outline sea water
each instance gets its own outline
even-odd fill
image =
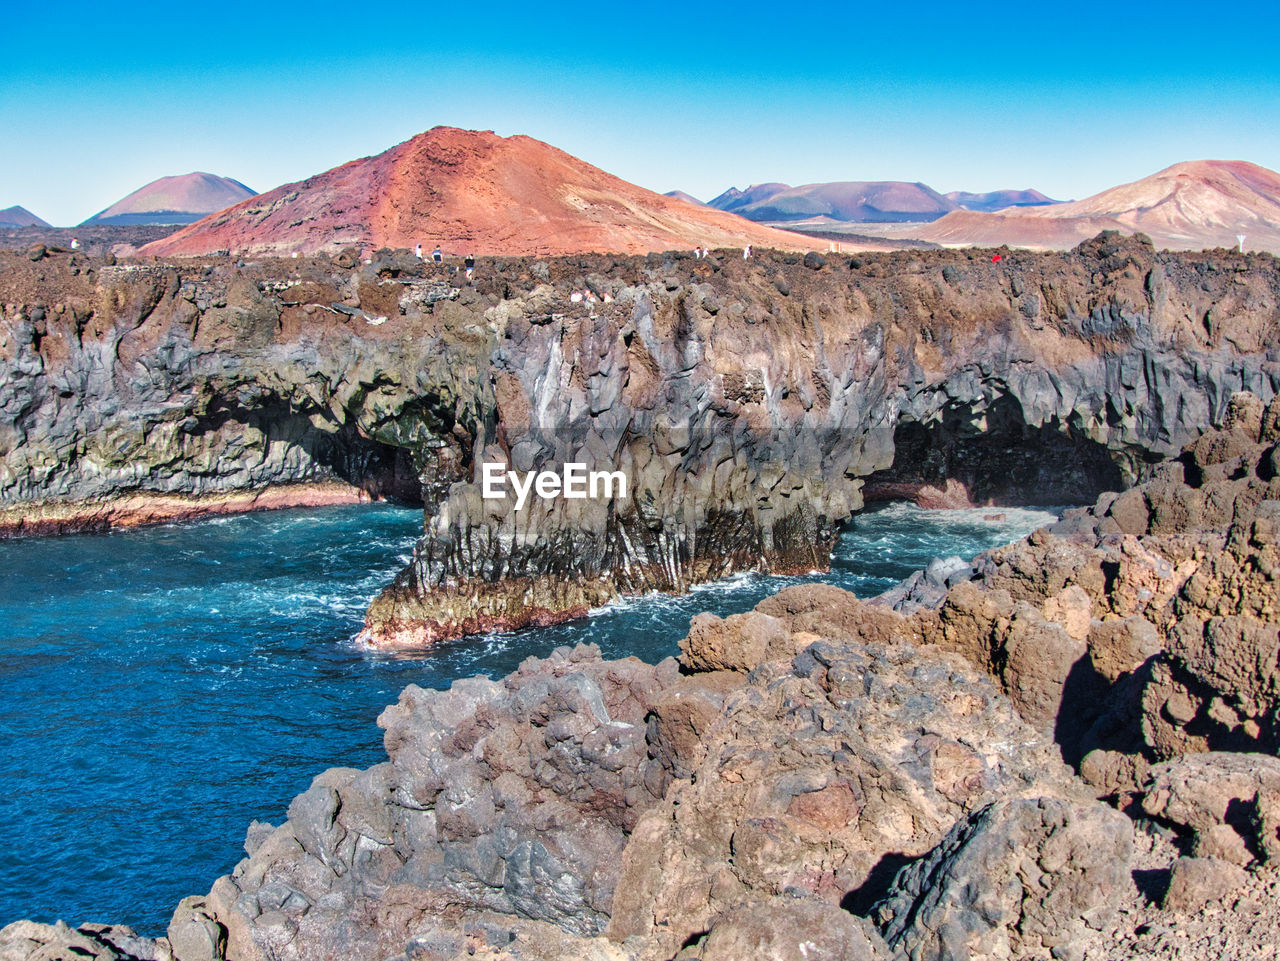
[[[252,818],[280,824],[290,800],[327,766],[366,767],[385,758],[375,719],[409,682],[438,689],[471,674],[503,676],[529,655],[545,655],[560,644],[597,643],[608,658],[635,655],[652,662],[674,654],[694,613],[738,613],[789,584],[826,580],[866,597],[879,593],[938,556],[971,556],[1054,520],[1054,512],[1032,510],[924,511],[900,504],[860,514],[841,536],[830,572],[791,579],[747,573],[673,597],[654,595],[628,599],[569,624],[461,640],[414,655],[372,654],[352,644],[368,602],[407,561],[422,523],[421,511],[374,505],[252,514],[135,531],[0,543],[0,875],[0,926],[21,918],[126,923],[151,936],[161,934],[178,899],[203,892],[243,856],[241,843]]]

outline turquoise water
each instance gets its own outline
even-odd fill
[[[253,818],[279,823],[289,802],[326,766],[368,766],[384,758],[376,717],[407,683],[442,688],[463,675],[509,673],[528,654],[543,655],[562,643],[597,642],[609,657],[636,655],[650,661],[674,654],[692,615],[707,609],[723,615],[744,610],[784,586],[803,581],[832,581],[865,597],[879,593],[938,555],[966,556],[1021,536],[1053,518],[1048,512],[1005,509],[1002,522],[984,520],[988,511],[928,512],[900,504],[859,516],[842,537],[831,573],[800,578],[742,575],[676,598],[653,595],[628,600],[571,624],[455,642],[415,656],[371,655],[351,643],[368,601],[408,559],[422,513],[381,504],[247,515],[131,532],[0,543],[0,851],[0,926],[18,919],[125,922],[151,935],[162,933],[175,903],[185,895],[203,893],[241,858],[245,828]]]

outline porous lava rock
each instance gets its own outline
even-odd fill
[[[956,961],[1000,957],[1029,957],[1043,951],[1066,947],[1081,939],[1087,927],[1107,933],[1115,926],[1117,907],[1131,891],[1130,863],[1133,828],[1128,818],[1106,805],[1041,798],[1023,798],[992,803],[955,826],[932,853],[905,869],[895,881],[892,895],[876,907],[888,944],[906,957]]]

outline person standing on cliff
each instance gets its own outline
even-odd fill
[[[469,254],[464,261],[466,279],[470,281],[473,275],[475,264],[475,259],[474,254]]]
[[[415,255],[419,260],[423,260],[423,256],[422,243],[417,243],[415,250]]]
[[[432,252],[432,258],[435,263],[441,263],[443,258],[442,249],[437,245]]]
[[[743,259],[746,260],[750,259],[752,255],[752,250],[751,245],[744,246]]]

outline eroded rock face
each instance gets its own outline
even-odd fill
[[[796,958],[812,961],[890,961],[891,954],[871,922],[854,916],[834,905],[818,899],[787,896],[748,902],[730,911],[715,921],[706,938],[693,948],[677,955],[683,961],[740,961],[748,958],[763,961],[791,961]]]
[[[887,941],[934,953],[1070,952],[1111,923],[1098,891],[1133,904],[1125,883],[1127,823],[1094,800],[1102,794],[1179,830],[1197,857],[1268,871],[1278,827],[1266,763],[1276,746],[1278,433],[1274,369],[1258,362],[1275,331],[1253,323],[1272,291],[1257,275],[1223,281],[1205,258],[1166,258],[1110,242],[1014,268],[1041,277],[1041,326],[930,324],[943,307],[992,320],[1007,306],[953,253],[955,302],[930,294],[934,262],[917,254],[811,268],[767,257],[746,265],[655,260],[495,265],[493,286],[423,307],[409,285],[430,280],[395,258],[304,267],[294,308],[327,300],[329,270],[353,271],[344,306],[367,328],[329,330],[365,374],[277,371],[282,338],[295,347],[316,331],[270,329],[274,300],[262,287],[181,291],[165,268],[121,289],[144,339],[106,323],[125,307],[68,308],[81,331],[6,308],[7,346],[32,377],[0,384],[0,401],[18,411],[3,484],[12,492],[54,476],[76,497],[154,475],[179,488],[248,416],[292,396],[325,432],[367,416],[387,443],[412,451],[430,519],[413,564],[376,609],[422,641],[469,624],[559,616],[629,585],[683,584],[739,566],[818,562],[829,522],[856,501],[858,479],[889,456],[869,412],[981,411],[996,395],[1021,397],[1028,419],[1101,439],[1122,463],[1196,435],[1181,457],[1150,470],[1150,480],[962,569],[953,565],[874,605],[822,584],[784,591],[745,616],[697,619],[676,663],[603,662],[595,650],[560,651],[498,682],[476,678],[439,693],[410,688],[382,718],[389,761],[365,771],[329,770],[292,803],[285,824],[251,826],[244,861],[206,895],[180,904],[165,944],[139,941],[137,951],[178,951],[178,961],[416,958],[709,958],[747,943],[778,952],[813,918],[849,933],[842,946],[813,940],[815,951],[883,952],[860,916],[882,900]],[[477,500],[473,473],[488,449],[530,466],[585,449],[614,429],[652,496],[520,517]],[[164,384],[146,410],[86,411],[51,387],[59,371],[120,370],[107,342],[136,377]],[[54,468],[64,441],[87,464],[107,463],[79,446],[91,419],[103,439],[130,417],[165,463],[141,470],[134,446],[107,471]],[[124,956],[102,928],[9,927],[0,942],[22,958],[74,946],[103,957]],[[292,440],[275,447],[251,438],[240,450],[266,473],[233,469],[209,490],[240,489],[320,463]],[[220,407],[232,382],[244,402],[186,454],[165,446],[164,405],[197,419]],[[563,294],[588,269],[599,304],[632,301],[622,327],[588,308],[558,316]],[[587,411],[598,390],[608,402],[541,446],[534,413],[563,402]],[[219,375],[173,374],[161,355],[204,336],[200,364],[231,351]],[[1226,344],[1221,326],[1181,324],[1210,293],[1243,317]],[[671,412],[705,415],[719,427],[709,433],[652,430]],[[410,372],[420,322],[437,340],[440,367]],[[1183,865],[1185,897],[1240,875]],[[786,448],[758,441],[816,421],[857,427],[801,434]],[[986,870],[1009,882],[977,894],[950,880]],[[72,418],[52,449],[39,439],[59,410]],[[1034,866],[1008,856],[1009,845],[1037,853]],[[166,309],[192,320],[187,328],[166,326]],[[920,330],[951,337],[944,352]],[[1244,382],[1261,396],[1231,395]]]
[[[1161,904],[1166,910],[1186,912],[1196,910],[1209,903],[1219,902],[1245,886],[1249,875],[1237,865],[1215,858],[1199,858],[1189,857],[1176,860],[1171,870],[1170,883]]]
[[[461,296],[446,276],[403,275],[410,265],[388,252],[386,257],[348,272],[326,259],[242,266],[222,261],[178,265],[114,265],[66,252],[22,269],[6,254],[0,262],[0,499],[0,536],[128,526],[217,512],[390,496],[420,502],[439,473],[451,477],[450,454],[429,440],[449,433],[469,399],[453,397],[447,370],[472,364],[474,336],[430,320],[432,300]],[[390,310],[405,325],[392,336],[379,319]]]
[[[117,925],[86,924],[74,930],[62,922],[50,925],[18,920],[0,930],[0,961],[171,961],[173,956],[165,939],[152,939],[138,936],[130,927]],[[190,955],[190,961],[198,961],[198,955]],[[187,956],[181,955],[182,961],[187,961]]]
[[[1,427],[0,531],[35,533],[121,524],[259,506],[262,489],[322,483],[424,503],[428,519],[413,562],[369,611],[368,642],[417,646],[470,631],[544,623],[576,615],[622,592],[674,589],[751,567],[786,572],[825,567],[838,526],[863,503],[863,480],[917,494],[939,482],[957,499],[1082,499],[1139,476],[1151,458],[1166,456],[1227,417],[1230,393],[1245,387],[1269,401],[1278,376],[1263,360],[1275,347],[1274,312],[1280,277],[1271,258],[1157,253],[1141,241],[1106,235],[1064,255],[1010,254],[998,266],[965,252],[917,251],[810,259],[764,251],[748,262],[722,253],[699,261],[681,254],[483,261],[469,287],[446,265],[423,264],[406,251],[345,251],[335,257],[234,264],[227,260],[111,265],[73,253],[53,253],[36,263],[6,254],[0,284]],[[481,498],[482,464],[557,470],[570,461],[626,474],[627,496],[515,503]],[[307,503],[307,490],[284,502]]]
[[[1280,759],[1268,754],[1212,752],[1187,755],[1150,768],[1141,805],[1146,813],[1179,826],[1190,835],[1194,854],[1245,866],[1280,859]]]
[[[1201,296],[1183,285],[1210,274],[1161,261],[1143,244],[1109,236],[1061,260],[1017,259],[998,277],[966,260],[947,284],[938,270],[954,255],[887,255],[876,263],[830,258],[816,270],[768,257],[747,265],[727,259],[698,263],[686,284],[679,261],[639,283],[619,282],[617,270],[584,278],[602,297],[585,318],[548,319],[537,297],[501,303],[487,316],[500,335],[490,359],[494,382],[493,425],[474,441],[475,462],[504,462],[521,471],[575,461],[622,470],[630,480],[629,498],[611,501],[535,501],[516,512],[512,501],[482,501],[476,466],[430,519],[411,568],[370,608],[366,640],[383,645],[416,645],[472,626],[538,623],[615,593],[672,590],[750,566],[785,572],[825,567],[837,525],[863,502],[865,478],[873,496],[922,496],[941,483],[950,501],[1086,499],[1135,479],[1153,456],[1170,456],[1209,425],[1224,421],[1229,393],[1243,385],[1270,399],[1277,387],[1275,372],[1199,347],[1206,334],[1173,314]],[[1247,321],[1244,343],[1271,350],[1276,332],[1262,319]],[[558,567],[575,572],[573,592],[548,575]],[[1270,279],[1255,304],[1274,304]]]

